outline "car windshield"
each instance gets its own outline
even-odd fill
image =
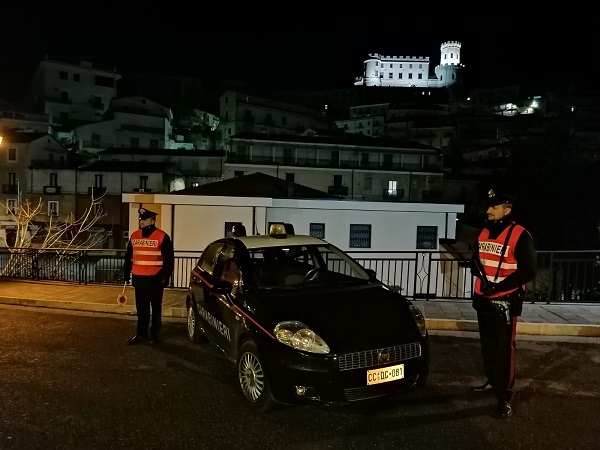
[[[258,248],[250,250],[250,255],[253,274],[258,287],[267,289],[288,288],[301,288],[313,286],[357,284],[368,282],[370,278],[369,274],[360,265],[339,249],[330,244],[300,246]]]

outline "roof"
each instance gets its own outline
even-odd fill
[[[250,197],[281,198],[314,199],[336,199],[340,197],[315,189],[299,184],[291,182],[259,172],[252,174],[202,185],[172,192],[174,194],[217,196]]]
[[[263,133],[241,132],[231,137],[232,140],[243,140],[274,141],[295,143],[316,144],[328,144],[352,146],[381,147],[403,149],[433,150],[439,153],[439,149],[416,142],[407,142],[401,143],[389,139],[379,138],[375,138],[358,134],[349,133],[344,136],[337,137],[331,136],[323,136],[315,135],[311,136],[289,135],[267,134]]]
[[[225,152],[222,150],[198,150],[176,149],[159,149],[137,148],[108,148],[98,153],[98,155],[101,159],[103,155],[119,155],[123,154],[132,155],[142,155],[153,156],[157,155],[170,156],[224,156]]]
[[[54,139],[52,136],[45,132],[20,132],[2,131],[2,135],[6,140],[6,142],[15,144],[20,143],[30,143],[42,138],[47,137]]]
[[[86,165],[80,166],[78,170],[83,171],[112,172],[150,173],[160,173],[181,174],[173,163],[159,162],[118,161],[108,161],[98,160]]]

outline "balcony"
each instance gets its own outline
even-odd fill
[[[97,187],[91,186],[89,187],[88,188],[88,194],[95,197],[99,197],[105,195],[108,188],[104,187]]]
[[[43,189],[43,193],[46,195],[61,195],[61,186],[44,186]]]
[[[329,186],[328,189],[328,193],[334,195],[348,196],[348,187],[344,186]]]
[[[404,200],[404,189],[393,190],[389,189],[383,189],[383,192],[382,197],[384,200],[394,202],[392,201],[397,201],[399,202]]]
[[[3,184],[2,187],[2,193],[7,194],[18,194],[18,185],[16,184]]]

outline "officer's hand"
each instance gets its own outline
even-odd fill
[[[488,282],[482,289],[483,294],[486,296],[490,296],[498,292],[498,283]]]
[[[124,283],[126,284],[130,284],[131,280],[131,276],[129,275],[125,275],[124,278]]]
[[[169,286],[169,278],[163,278],[162,281],[162,287],[165,288]]]

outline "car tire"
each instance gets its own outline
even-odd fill
[[[242,394],[249,403],[252,408],[258,411],[263,412],[271,410],[275,405],[272,394],[269,381],[255,343],[251,341],[247,341],[241,346],[237,364],[238,380]]]
[[[207,340],[203,333],[200,326],[199,315],[195,307],[194,308],[195,302],[191,299],[187,304],[187,321],[188,337],[191,342],[198,344]]]

